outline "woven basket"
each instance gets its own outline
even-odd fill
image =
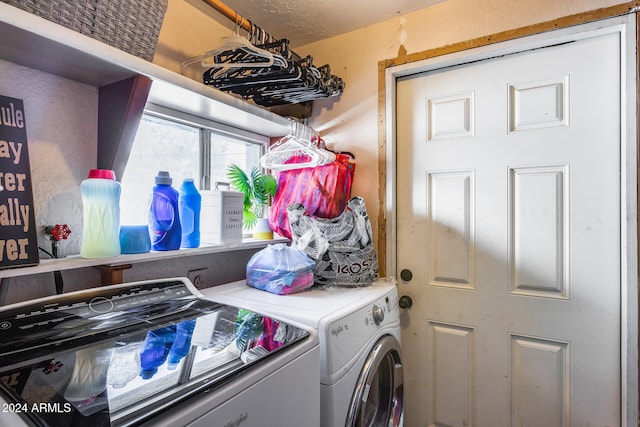
[[[151,61],[154,55],[168,0],[0,0],[4,2],[44,18],[147,60]]]

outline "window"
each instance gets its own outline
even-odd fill
[[[268,141],[268,138],[176,112],[159,107],[153,106],[144,112],[136,135],[122,179],[121,210],[121,224],[147,224],[148,205],[157,172],[163,170],[169,171],[173,180],[173,186],[177,189],[185,178],[193,178],[199,190],[214,190],[217,183],[227,183],[226,173],[228,165],[234,163],[248,171],[255,166],[259,166],[259,161]]]

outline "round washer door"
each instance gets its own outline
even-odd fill
[[[373,426],[396,427],[403,426],[403,372],[400,354],[400,344],[396,338],[390,335],[384,335],[373,347],[367,359],[361,372],[351,401],[345,427],[365,427]]]

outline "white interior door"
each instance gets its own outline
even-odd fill
[[[397,277],[403,269],[412,271],[412,280],[399,280],[400,293],[413,297],[413,306],[404,312],[402,344],[405,374],[406,426],[421,426],[546,426],[616,426],[621,424],[621,212],[622,197],[621,174],[621,39],[618,33],[599,33],[575,41],[399,78],[396,85],[397,169]]]

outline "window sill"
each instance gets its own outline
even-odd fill
[[[183,249],[171,251],[154,251],[147,253],[122,255],[106,258],[96,258],[94,259],[82,258],[78,255],[57,259],[45,259],[41,260],[39,265],[28,267],[20,267],[11,269],[0,270],[0,279],[38,274],[43,273],[76,269],[99,266],[115,266],[123,264],[133,264],[165,259],[235,251],[249,249],[259,249],[275,243],[288,243],[290,240],[283,238],[278,238],[271,240],[258,240],[250,239],[243,239],[242,243],[238,243],[222,245],[204,245],[198,248],[190,249]]]

